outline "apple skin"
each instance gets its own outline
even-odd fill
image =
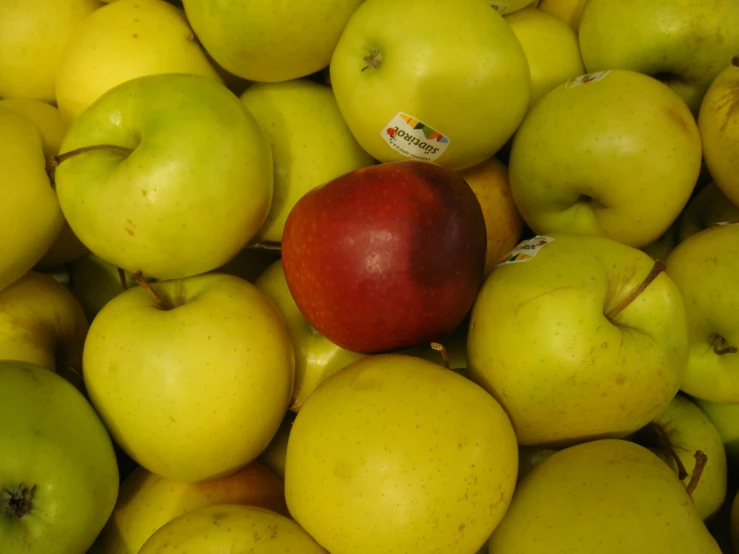
[[[0,429],[0,532],[3,553],[44,554],[80,554],[88,549],[112,512],[119,489],[119,476],[112,442],[104,426],[85,397],[68,382],[46,368],[18,361],[0,361],[0,420],[4,423]],[[19,520],[8,512],[7,492],[20,486],[35,487],[30,511]]]
[[[715,182],[710,182],[693,197],[683,211],[678,222],[678,242],[682,242],[691,236],[717,223],[739,221],[739,208],[728,199],[721,189]]]
[[[480,203],[471,188],[458,173],[429,162],[402,161],[382,164],[356,170],[310,191],[297,202],[287,219],[282,244],[282,262],[289,289],[297,305],[310,324],[331,341],[352,352],[375,353],[416,346],[453,331],[469,311],[483,280],[486,252],[486,227]]]

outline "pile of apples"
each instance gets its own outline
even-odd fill
[[[332,554],[697,554],[739,550],[739,0],[310,0],[247,2],[220,0],[0,0],[0,553],[7,554],[327,553]]]

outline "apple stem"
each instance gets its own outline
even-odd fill
[[[713,347],[714,352],[718,355],[722,355],[739,352],[739,348],[735,346],[726,344],[726,339],[722,336],[714,332],[710,339]]]
[[[691,478],[686,487],[686,490],[690,496],[697,487],[707,462],[707,455],[700,450],[697,450],[694,455],[696,462]]]
[[[123,269],[119,267],[120,268],[117,268],[118,273],[120,282],[123,290],[124,291],[128,290],[128,288],[126,280],[125,273]]]
[[[663,260],[656,260],[653,266],[649,273],[639,286],[622,302],[609,312],[606,317],[609,319],[613,319],[618,315],[636,299],[656,278],[659,274],[666,270],[666,266]]]
[[[22,484],[13,489],[4,489],[0,495],[0,507],[4,507],[6,512],[12,517],[20,519],[30,513],[33,507],[33,499],[36,489],[36,484],[29,488]]]
[[[160,296],[151,286],[144,276],[142,271],[138,270],[131,277],[134,282],[149,293],[155,301],[158,307],[163,310],[169,310],[174,308]]]
[[[450,369],[450,363],[447,350],[441,343],[435,342],[431,342],[430,345],[432,349],[440,353],[442,358],[443,364],[446,369]]]
[[[92,145],[75,149],[53,157],[50,162],[51,167],[54,168],[58,167],[64,161],[75,156],[96,150],[109,150],[121,153],[126,155],[131,153],[132,149],[116,145],[104,144],[99,145]]]

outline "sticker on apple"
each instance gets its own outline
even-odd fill
[[[540,250],[550,243],[556,240],[550,236],[538,235],[530,239],[521,242],[507,255],[499,261],[497,265],[502,265],[506,264],[527,262],[536,256]]]
[[[566,83],[565,86],[566,89],[581,85],[599,81],[606,77],[610,72],[610,70],[600,71],[591,73],[587,73],[574,78],[569,79]]]
[[[433,161],[439,158],[446,150],[450,143],[449,138],[418,119],[401,112],[394,116],[381,132],[381,136],[389,146],[408,158],[424,161]]]

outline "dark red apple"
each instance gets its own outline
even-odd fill
[[[314,328],[339,346],[361,353],[377,353],[416,346],[439,338],[455,329],[471,308],[483,280],[486,254],[486,230],[482,210],[474,192],[458,173],[429,162],[399,161],[366,167],[341,176],[305,194],[289,213],[283,233],[282,260],[288,287],[299,309]]]

